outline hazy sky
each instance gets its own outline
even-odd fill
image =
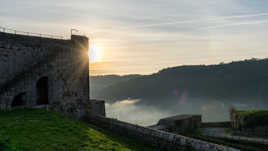
[[[94,45],[91,53],[97,63],[91,63],[91,74],[128,74],[133,73],[146,74],[154,72],[166,67],[173,66],[191,64],[215,64],[223,61],[226,62],[254,57],[259,58],[263,58],[268,57],[268,0],[174,0],[41,0],[0,0],[0,26],[11,27],[20,30],[68,36],[70,35],[70,28],[74,28],[79,29],[81,34],[85,34],[91,38]]]

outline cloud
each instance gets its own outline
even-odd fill
[[[262,20],[260,21],[250,21],[236,22],[231,23],[227,24],[218,25],[214,26],[209,26],[202,29],[212,29],[221,28],[234,26],[249,25],[254,25],[263,24],[267,24],[268,22],[268,20]]]
[[[202,19],[186,20],[181,20],[168,22],[152,24],[143,25],[134,27],[135,28],[148,28],[158,26],[174,25],[185,24],[196,23],[204,21],[210,22],[209,21],[229,20],[233,19],[250,18],[264,16],[268,16],[268,13],[259,13],[257,14],[252,14],[240,15],[228,16],[212,17]],[[261,23],[260,21],[259,23]],[[243,25],[242,23],[241,25]]]
[[[236,0],[203,0],[199,1],[179,0],[94,0],[87,1],[83,0],[48,0],[44,1],[38,0],[1,0],[0,11],[0,26],[11,27],[18,30],[69,36],[70,34],[70,28],[76,28],[95,40],[94,43],[101,51],[103,61],[117,61],[121,62],[110,66],[98,67],[105,73],[121,73],[128,72],[135,73],[154,72],[164,67],[183,64],[218,63],[223,59],[230,60],[237,58],[255,57],[252,52],[254,51],[259,56],[268,57],[265,51],[268,47],[266,46],[265,37],[268,33],[267,28],[263,26],[267,24],[268,16],[267,8],[268,1]],[[139,65],[134,63],[139,61]]]

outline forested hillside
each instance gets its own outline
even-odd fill
[[[91,89],[96,89],[97,91],[92,92],[92,97],[113,100],[132,98],[144,98],[148,99],[174,97],[185,95],[195,98],[227,99],[234,100],[232,99],[249,101],[258,99],[264,102],[268,101],[268,59],[251,59],[249,60],[239,61],[228,63],[223,63],[216,65],[190,65],[167,68],[151,75],[137,76],[139,75],[122,77],[116,76],[111,76],[91,77]]]

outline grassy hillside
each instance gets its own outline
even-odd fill
[[[244,123],[243,125],[248,128],[255,128],[259,126],[267,126],[268,124],[268,111],[266,110],[246,110],[244,111],[237,111],[237,114],[241,116],[244,116],[245,118]]]
[[[72,119],[61,114],[49,111],[37,109],[23,109],[19,110],[15,110],[10,112],[0,112],[0,151],[70,151],[138,151],[149,151],[153,149],[143,145],[140,142],[116,135],[111,132],[77,120]]]

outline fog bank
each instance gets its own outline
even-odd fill
[[[209,102],[205,103],[206,102],[199,101],[199,103],[187,103],[187,102],[169,105],[151,105],[141,103],[145,100],[122,100],[115,103],[106,103],[106,113],[108,117],[110,117],[136,124],[147,126],[155,124],[159,121],[159,119],[171,116],[183,114],[201,114],[203,122],[221,121],[225,121],[229,120],[229,110],[231,105],[227,105],[218,101]]]

